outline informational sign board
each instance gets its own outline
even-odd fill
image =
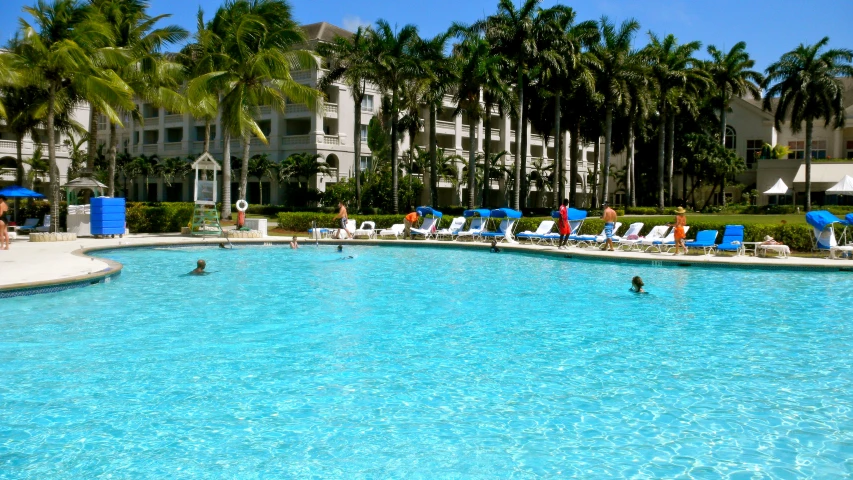
[[[214,181],[206,180],[198,180],[197,183],[198,188],[196,202],[206,202],[215,203],[216,198],[215,197]]]

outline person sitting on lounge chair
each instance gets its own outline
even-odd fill
[[[777,241],[772,237],[768,235],[766,235],[760,245],[783,245],[783,243]]]

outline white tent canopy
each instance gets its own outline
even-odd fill
[[[766,195],[786,195],[790,190],[788,186],[784,182],[781,177],[771,188],[763,193]]]
[[[849,175],[845,175],[838,183],[826,190],[826,193],[830,194],[845,195],[853,195],[853,178]]]

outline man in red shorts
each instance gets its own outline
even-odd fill
[[[558,249],[563,249],[567,248],[567,242],[571,233],[571,227],[568,218],[568,208],[569,200],[564,198],[561,207],[560,205],[559,212],[558,228],[560,236],[559,239]]]

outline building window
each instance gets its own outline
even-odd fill
[[[138,145],[139,143],[139,131],[134,131],[133,134],[133,145]]]
[[[813,140],[811,150],[811,159],[827,159],[827,140]],[[789,141],[788,145],[790,152],[788,156],[789,159],[805,159],[805,141]]]
[[[364,171],[369,169],[371,158],[371,156],[361,156],[360,161],[360,166],[359,164],[360,171]]]
[[[361,110],[364,112],[374,112],[374,95],[365,95],[361,103]]]
[[[157,144],[159,140],[159,130],[145,130],[143,136],[143,144],[149,145],[153,144]]]
[[[847,141],[846,144],[846,158],[849,159],[853,159],[853,141]]]
[[[791,159],[803,159],[805,151],[804,141],[789,141],[788,144],[789,151],[788,158]]]
[[[764,143],[763,140],[747,140],[746,159],[747,168],[752,168],[758,158],[760,157],[762,149]]]
[[[177,127],[179,128],[169,128],[165,130],[166,136],[166,143],[175,143],[183,141],[183,128]]]
[[[811,159],[827,159],[827,140],[813,140],[812,143]]]
[[[727,125],[726,128],[725,148],[732,150],[736,149],[736,130],[732,127]]]
[[[361,125],[360,128],[360,138],[362,143],[367,143],[368,137],[368,126],[366,125]]]

